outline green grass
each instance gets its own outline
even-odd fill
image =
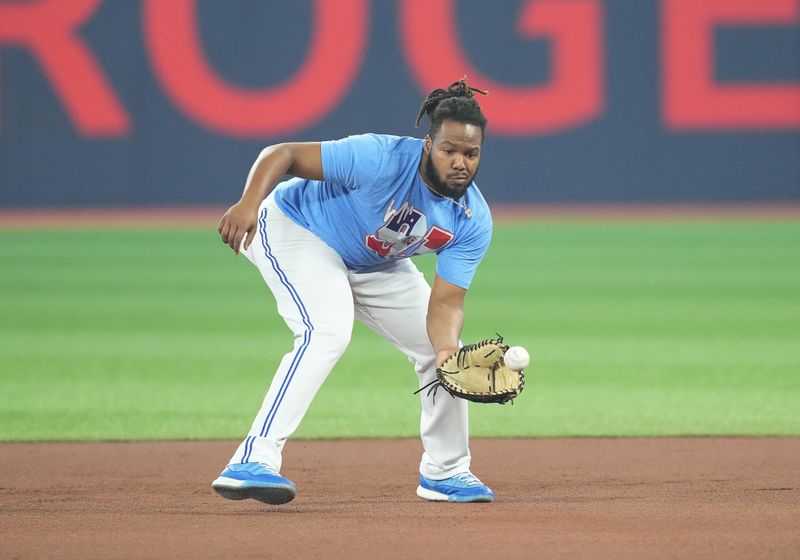
[[[525,390],[514,406],[471,405],[472,433],[477,436],[800,434],[800,223],[582,224],[498,225],[493,244],[468,296],[465,341],[501,333],[512,343],[528,347],[534,359]],[[78,230],[0,232],[0,441],[183,438],[239,438],[245,434],[266,390],[276,364],[292,342],[258,273],[243,257],[234,257],[211,230],[161,231]],[[418,432],[417,382],[407,359],[358,324],[351,345],[314,402],[297,435],[301,437],[360,437],[415,436]],[[416,261],[429,276],[433,258]]]

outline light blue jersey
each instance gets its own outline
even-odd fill
[[[468,288],[491,240],[492,221],[488,205],[473,181],[462,201],[471,211],[472,217],[467,217],[464,209],[449,199],[435,196],[425,185],[418,172],[423,144],[421,139],[385,135],[365,134],[322,143],[321,148],[324,182],[295,178],[279,184],[274,195],[277,205],[297,224],[313,232],[338,253],[349,268],[359,270],[377,267],[389,260],[433,252],[437,253],[437,274],[445,280],[463,288]]]

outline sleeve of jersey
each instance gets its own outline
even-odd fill
[[[457,240],[457,243],[442,250],[437,257],[436,273],[443,279],[461,288],[468,289],[477,270],[490,244],[492,233],[492,222],[488,221],[480,227],[472,229],[463,240]]]
[[[353,136],[338,140],[321,142],[321,150],[323,175],[326,182],[338,184],[348,189],[356,189],[363,185],[374,181],[380,169],[384,152],[384,145],[377,135],[366,134]]]

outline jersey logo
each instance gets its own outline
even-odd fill
[[[435,225],[428,228],[426,215],[406,202],[398,209],[392,209],[394,199],[388,207],[383,226],[374,233],[366,235],[365,240],[367,247],[382,257],[390,259],[412,256],[436,251],[443,247],[454,238],[454,234]]]

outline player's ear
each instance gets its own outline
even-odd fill
[[[432,143],[432,139],[431,139],[430,135],[426,135],[424,139],[423,149],[426,154],[426,155],[430,155]]]

